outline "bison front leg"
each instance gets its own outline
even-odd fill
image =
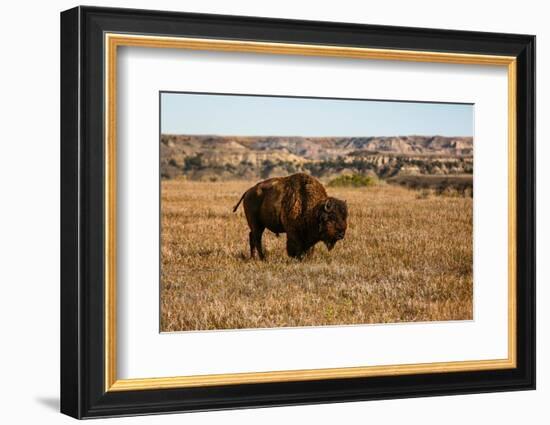
[[[305,255],[307,258],[311,258],[313,256],[315,249],[315,248],[316,247],[312,246],[306,250]]]
[[[291,236],[292,235],[287,235],[287,243],[286,247],[287,249],[287,253],[289,257],[301,259],[303,257],[304,253],[304,249],[302,244],[298,239]]]

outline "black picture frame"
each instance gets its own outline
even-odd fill
[[[246,17],[90,7],[77,7],[61,13],[61,412],[76,418],[81,418],[321,403],[535,389],[535,37],[530,35],[474,32]],[[104,156],[104,32],[129,33],[322,45],[514,56],[517,60],[517,366],[512,369],[286,382],[111,392],[105,392],[104,291],[104,181],[105,171]]]

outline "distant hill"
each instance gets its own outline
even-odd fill
[[[183,175],[193,179],[218,179],[268,177],[274,175],[283,175],[298,171],[306,171],[319,177],[341,173],[350,170],[354,172],[370,172],[382,176],[393,176],[400,173],[437,174],[455,174],[471,172],[473,160],[473,137],[412,136],[380,137],[299,137],[253,136],[178,135],[164,134],[161,137],[161,173],[164,178],[171,178]]]

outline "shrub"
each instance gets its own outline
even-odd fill
[[[186,171],[197,170],[201,170],[205,167],[202,160],[202,154],[200,153],[194,156],[186,157],[184,160],[184,170]]]
[[[329,187],[365,187],[374,186],[378,184],[378,179],[374,177],[370,176],[366,176],[358,174],[351,175],[343,175],[335,178],[331,180],[328,184]]]

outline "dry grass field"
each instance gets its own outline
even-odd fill
[[[285,251],[286,234],[277,237],[268,231],[263,234],[267,256],[266,261],[249,260],[248,227],[241,206],[236,214],[230,210],[252,182],[193,182],[182,180],[162,181],[161,290],[161,331],[172,331],[376,323],[472,319],[473,282],[472,277],[472,197],[419,196],[419,192],[398,186],[384,185],[365,188],[328,188],[329,195],[347,200],[349,208],[348,231],[345,238],[329,253],[323,244],[318,244],[313,255],[301,261],[288,258]]]

